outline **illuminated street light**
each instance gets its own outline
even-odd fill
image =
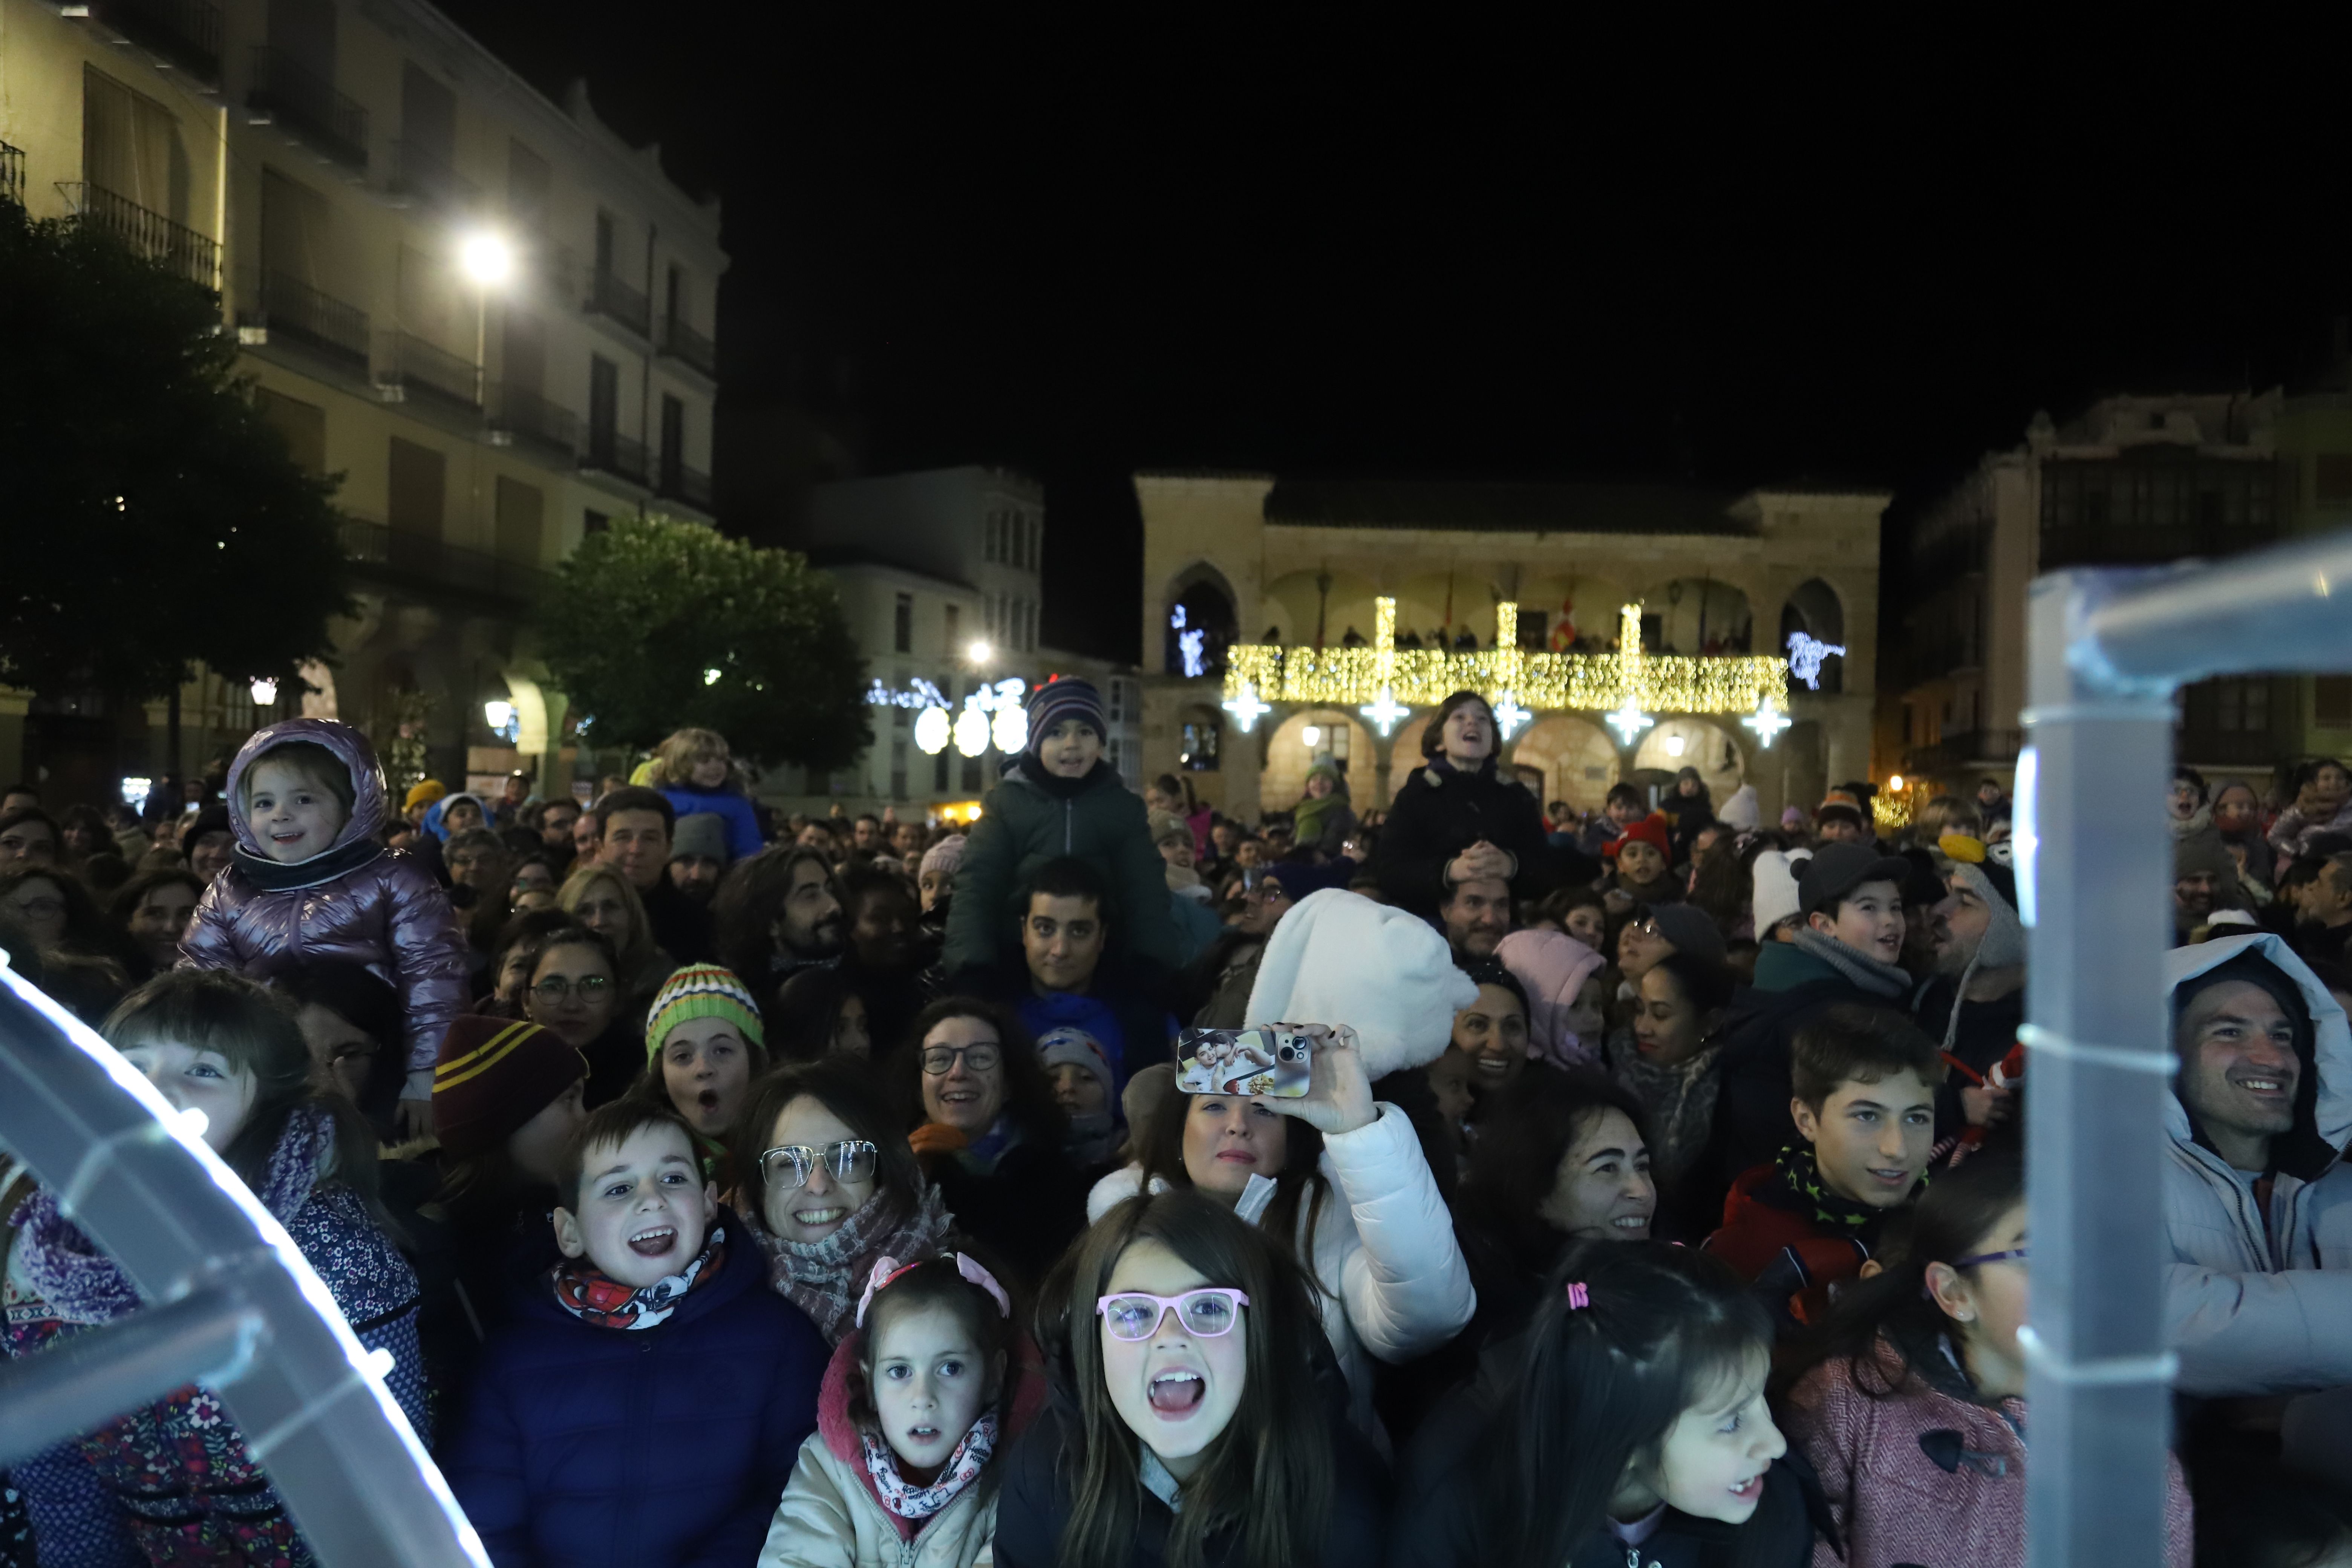
[[[495,287],[509,281],[513,272],[513,250],[503,238],[488,231],[478,231],[462,237],[459,247],[460,268],[470,280],[484,288]]]
[[[968,661],[974,666],[985,665],[993,658],[993,647],[984,639],[975,639],[968,645],[966,652]]]
[[[491,700],[484,703],[484,713],[487,723],[492,731],[503,732],[516,721],[517,713],[514,704],[506,700]]]
[[[1890,776],[1889,787],[1892,792],[1898,793],[1902,792],[1905,787],[1904,778],[1899,773]]]
[[[939,755],[950,743],[951,723],[949,712],[944,707],[930,706],[923,709],[913,722],[913,738],[918,748],[928,755]]]
[[[1319,726],[1310,724],[1303,727],[1300,735],[1303,744],[1310,752],[1319,746],[1323,738],[1323,731]]]

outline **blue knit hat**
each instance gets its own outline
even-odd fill
[[[1064,721],[1075,719],[1091,727],[1098,738],[1108,739],[1101,695],[1090,682],[1076,677],[1062,677],[1031,690],[1026,702],[1032,749]]]

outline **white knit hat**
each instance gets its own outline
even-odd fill
[[[1727,800],[1717,815],[1718,820],[1735,831],[1752,832],[1759,827],[1760,820],[1760,807],[1757,793],[1752,784],[1743,784]]]
[[[1790,851],[1764,850],[1754,860],[1752,911],[1755,937],[1759,942],[1769,940],[1772,926],[1799,913],[1801,904],[1798,889],[1798,875],[1803,864],[1811,858],[1812,850],[1801,848]]]
[[[1328,889],[1310,894],[1284,915],[1266,943],[1245,1012],[1248,1027],[1286,1022],[1353,1026],[1359,1037],[1367,1073],[1372,1079],[1434,1061],[1450,1045],[1454,1015],[1477,1000],[1477,986],[1454,964],[1448,942],[1427,921],[1343,889]]]

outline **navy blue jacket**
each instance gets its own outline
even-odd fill
[[[445,1467],[455,1494],[499,1568],[748,1568],[755,1563],[802,1444],[813,1429],[829,1348],[803,1314],[769,1289],[763,1258],[741,1222],[722,1208],[728,1252],[718,1278],[689,1293],[669,1321],[635,1331],[588,1325],[556,1304],[551,1286],[533,1292],[486,1348],[463,1431]]]

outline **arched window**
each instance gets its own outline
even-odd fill
[[[1171,604],[1165,637],[1164,668],[1168,674],[1190,678],[1223,676],[1226,650],[1237,638],[1236,614],[1232,600],[1217,583],[1202,578],[1184,586]]]

